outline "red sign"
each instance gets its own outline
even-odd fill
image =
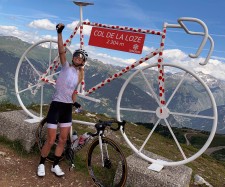
[[[136,33],[117,30],[94,27],[93,26],[91,33],[89,41],[89,45],[106,48],[122,51],[139,54],[141,54],[145,38],[145,34]]]

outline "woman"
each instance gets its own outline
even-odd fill
[[[47,135],[47,139],[41,151],[41,157],[40,162],[38,168],[37,175],[42,177],[45,176],[45,161],[51,149],[51,148],[55,141],[57,128],[59,124],[60,132],[59,141],[56,148],[54,162],[51,171],[58,176],[63,176],[64,173],[59,166],[59,160],[63,152],[65,143],[66,143],[67,137],[70,131],[70,128],[72,124],[72,104],[75,102],[76,98],[75,88],[82,80],[84,76],[84,69],[83,67],[87,59],[88,55],[84,50],[80,49],[76,50],[73,55],[72,62],[71,66],[66,59],[66,53],[64,45],[63,47],[62,31],[64,28],[64,24],[57,24],[56,28],[58,35],[58,50],[60,59],[62,66],[62,68],[56,82],[56,90],[53,96],[53,99],[48,112],[47,119],[47,126],[48,130]]]

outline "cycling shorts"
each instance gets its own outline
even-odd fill
[[[52,128],[56,129],[57,128],[57,124],[60,124],[60,127],[70,127],[72,124],[72,103],[64,103],[56,101],[52,101],[52,102],[49,109],[47,116],[47,120],[48,128]]]

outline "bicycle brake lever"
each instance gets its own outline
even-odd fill
[[[126,121],[124,120],[121,122],[117,121],[115,122],[119,125],[118,126],[117,128],[110,127],[110,129],[114,131],[118,131],[121,127],[122,125],[122,129],[124,133]]]

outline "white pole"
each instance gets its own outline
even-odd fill
[[[82,24],[83,20],[83,15],[82,6],[80,6],[80,21]]]

